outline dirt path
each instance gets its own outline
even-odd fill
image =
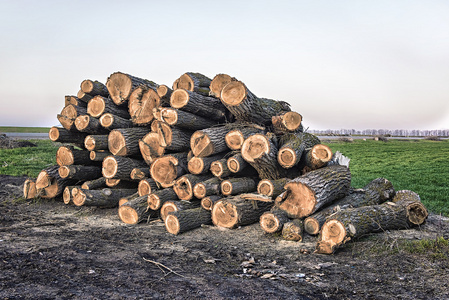
[[[443,253],[443,260],[428,254],[411,254],[400,247],[402,241],[441,236],[449,238],[449,219],[432,215],[423,228],[375,235],[345,246],[332,256],[312,254],[315,244],[315,238],[307,237],[304,243],[288,242],[278,237],[263,234],[257,224],[233,230],[227,230],[209,226],[177,236],[169,235],[160,221],[131,227],[118,220],[116,209],[102,209],[68,206],[56,201],[42,200],[27,203],[13,200],[21,194],[20,186],[25,178],[0,176],[0,299],[27,298],[114,299],[357,299],[449,299],[449,253]]]

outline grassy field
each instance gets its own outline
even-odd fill
[[[6,133],[12,132],[23,133],[48,133],[50,129],[50,127],[20,127],[4,126],[0,126],[0,134],[1,132]]]

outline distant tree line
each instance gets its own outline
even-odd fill
[[[318,135],[352,135],[383,136],[390,136],[413,137],[424,137],[428,136],[449,137],[449,129],[437,130],[418,130],[396,129],[392,130],[386,129],[367,129],[363,130],[347,129],[333,129],[319,130],[309,129],[308,132]]]

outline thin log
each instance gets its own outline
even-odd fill
[[[165,220],[165,226],[167,231],[172,234],[177,235],[184,232],[198,228],[204,225],[212,224],[211,216],[211,212],[202,208],[202,207],[192,209],[179,211],[169,213]]]
[[[160,99],[160,106],[165,107],[169,107],[170,105],[170,98],[173,91],[172,89],[165,85],[159,85],[159,86],[157,89],[157,94],[159,95]]]
[[[251,192],[256,191],[257,187],[257,183],[254,178],[246,177],[243,177],[239,178],[232,178],[225,180],[221,182],[221,193],[226,196],[233,195],[235,195],[243,193],[247,193]]]
[[[128,157],[116,156],[108,156],[103,160],[102,169],[102,173],[105,178],[109,178],[129,180],[131,173],[134,168],[145,168],[146,166],[144,162],[140,160],[133,159]]]
[[[193,174],[199,175],[200,174],[204,174],[209,172],[212,162],[222,159],[223,157],[226,153],[220,153],[215,155],[206,157],[196,157],[196,156],[192,158],[188,161],[188,171]]]
[[[102,177],[96,179],[85,181],[80,187],[83,189],[88,189],[88,190],[104,188],[107,187],[106,182],[106,178]]]
[[[60,167],[56,166],[51,166],[41,171],[38,176],[36,180],[36,188],[39,193],[40,197],[49,199],[58,197],[62,194],[66,186],[76,185],[77,180],[66,178],[61,178],[58,172]]]
[[[75,126],[78,131],[83,132],[90,134],[106,134],[110,131],[101,126],[100,122],[98,119],[88,115],[79,115],[75,120]]]
[[[87,134],[86,133],[74,132],[68,130],[64,128],[53,126],[49,131],[49,139],[54,142],[66,143],[83,144],[85,138]]]
[[[277,157],[277,159],[280,165],[285,168],[291,168],[297,165],[300,161],[304,154],[306,149],[310,148],[318,144],[320,144],[320,140],[313,134],[299,132],[294,134],[292,133],[286,134],[282,136],[279,141],[280,147]]]
[[[215,203],[224,198],[223,196],[215,195],[211,195],[201,199],[201,207],[203,207],[203,209],[211,211]]]
[[[193,202],[185,201],[178,201],[172,200],[170,201],[166,201],[161,207],[160,211],[160,215],[161,219],[165,222],[165,220],[169,213],[200,207],[200,201],[191,201]]]
[[[88,94],[84,92],[80,89],[77,94],[77,98],[78,98],[82,101],[86,103],[88,103],[93,97],[93,96]]]
[[[199,130],[211,127],[217,124],[217,121],[212,120],[208,118],[202,117],[189,112],[173,108],[163,107],[160,112],[161,120],[171,126],[176,126],[187,129],[192,130]]]
[[[173,90],[183,89],[201,94],[207,96],[209,95],[210,91],[209,87],[211,83],[211,79],[204,75],[199,73],[187,72],[180,76],[173,84]]]
[[[86,79],[81,82],[80,87],[83,92],[92,96],[100,95],[106,97],[110,96],[109,95],[106,85],[98,81],[94,80]]]
[[[161,208],[164,203],[168,201],[175,201],[177,200],[177,196],[173,189],[171,188],[164,188],[166,189],[161,189],[153,192],[147,195],[147,203],[149,208],[153,210],[157,210]]]
[[[164,188],[173,186],[177,178],[187,173],[187,152],[183,152],[181,153],[174,153],[171,155],[167,155],[157,158],[153,162],[150,167],[150,173],[152,178],[157,182]]]
[[[293,220],[284,224],[282,231],[282,235],[285,240],[293,241],[302,242],[303,239],[304,227],[303,223],[301,219],[293,219]]]
[[[288,178],[279,178],[281,179],[272,180],[268,179],[264,179],[259,182],[257,188],[257,192],[260,194],[265,195],[274,199],[284,191],[284,187],[286,183],[291,180]]]
[[[134,126],[133,122],[131,120],[127,119],[108,113],[106,113],[101,116],[99,120],[101,125],[105,128],[109,130],[117,129],[122,128],[130,128]]]
[[[79,106],[87,108],[87,103],[81,100],[77,97],[76,96],[66,95],[65,98],[65,106],[70,105],[72,105]]]
[[[62,146],[60,147],[59,147],[56,153],[56,161],[59,166],[70,165],[91,165],[92,163],[91,159],[90,158],[90,152],[86,150],[78,150],[76,149],[72,146]]]
[[[227,159],[225,158],[218,160],[211,163],[210,170],[213,175],[221,179],[225,178],[233,174],[229,169],[227,165]]]
[[[67,166],[60,166],[59,171],[58,169],[59,174],[62,178],[66,178],[75,179],[79,181],[84,181],[96,179],[102,176],[101,167],[102,166],[84,165],[69,165]]]
[[[282,231],[284,224],[285,224],[290,221],[286,212],[278,209],[273,209],[271,210],[263,213],[260,218],[259,222],[262,229],[267,233],[273,233],[277,232]]]
[[[195,185],[198,183],[205,181],[211,178],[212,176],[208,174],[204,175],[203,175],[186,174],[177,179],[174,184],[173,187],[174,190],[180,200],[191,201],[194,196],[193,190]]]
[[[307,171],[312,170],[313,170],[326,166],[328,162],[332,159],[333,154],[332,151],[329,146],[322,144],[318,144],[314,146],[311,149],[306,152],[305,159],[306,167],[308,168]]]
[[[108,156],[112,155],[113,154],[107,151],[91,151],[89,152],[89,156],[91,160],[91,161],[96,162],[101,162]]]
[[[173,92],[171,96],[170,103],[171,107],[182,110],[204,117],[214,120],[219,121],[224,121],[226,118],[226,109],[222,103],[217,98],[209,97],[193,92],[182,89],[178,89]]]
[[[227,133],[225,137],[225,141],[227,146],[232,150],[240,150],[245,140],[252,135],[257,134],[264,134],[264,128],[260,126],[253,124],[247,124],[243,123],[241,124],[233,125],[234,128]]]
[[[76,127],[75,126],[75,121],[78,116],[87,114],[87,110],[85,107],[77,106],[71,104],[64,107],[61,112],[57,117],[62,126],[67,130],[72,131],[77,131]]]
[[[84,140],[84,145],[87,150],[92,151],[104,150],[108,150],[108,135],[87,135]]]
[[[233,173],[238,173],[240,172],[247,167],[250,166],[244,159],[241,153],[236,153],[236,154],[232,156],[227,159],[227,166],[229,170]]]
[[[198,157],[205,157],[224,152],[228,150],[225,140],[226,135],[230,129],[226,126],[218,126],[195,131],[192,135],[190,139],[190,147],[194,155]]]
[[[157,84],[153,82],[146,79],[139,78],[131,75],[119,72],[114,72],[116,73],[111,74],[107,80],[106,85],[111,98],[116,105],[125,105],[134,89],[142,85],[146,85],[157,88]]]
[[[139,196],[148,195],[155,192],[160,189],[160,188],[154,179],[150,178],[145,178],[141,180],[140,179],[138,186],[138,190]]]
[[[129,98],[128,108],[131,119],[134,124],[142,126],[145,125],[150,125],[153,119],[153,109],[160,106],[160,97],[156,91],[156,86],[141,85],[133,90]]]
[[[128,156],[140,153],[139,146],[139,140],[145,136],[149,132],[148,128],[142,128],[134,127],[132,128],[128,128],[116,129],[112,130],[108,136],[108,144],[109,150],[113,155],[124,156]]]
[[[140,196],[122,204],[118,210],[118,215],[122,222],[133,225],[146,221],[152,217],[157,217],[158,213],[159,212],[148,209],[147,200],[147,196]]]
[[[75,185],[73,186],[67,186],[64,188],[63,195],[63,200],[64,204],[68,205],[72,203],[73,203],[74,194],[75,195],[78,193],[77,189],[81,187],[79,185]],[[75,192],[72,191],[74,191],[75,189]]]
[[[23,190],[24,198],[28,200],[29,199],[33,199],[39,196],[39,192],[37,188],[36,187],[36,183],[35,181],[31,179],[27,179],[24,183]]]
[[[193,193],[196,198],[201,199],[208,196],[220,194],[221,190],[221,181],[218,177],[214,177],[207,180],[200,182],[196,184],[195,185],[193,189]]]
[[[150,177],[151,175],[148,167],[147,166],[143,168],[141,167],[137,168],[133,168],[130,174],[131,181],[132,180],[142,180],[142,179]]]
[[[114,189],[106,188],[101,190],[89,190],[79,189],[78,194],[74,197],[73,201],[76,206],[93,206],[106,208],[110,208],[117,207],[119,200],[123,197],[131,195],[137,192],[136,189]]]

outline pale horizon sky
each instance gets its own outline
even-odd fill
[[[82,80],[91,79],[105,83],[110,74],[119,71],[171,86],[174,80],[186,72],[200,72],[212,78],[219,73],[225,73],[242,80],[256,96],[289,102],[294,110],[302,114],[304,126],[313,129],[449,129],[449,1],[261,1],[113,1],[42,1],[0,0],[0,97],[2,106],[0,110],[0,126],[51,126],[59,124],[55,116],[63,109],[65,95],[76,95]]]

